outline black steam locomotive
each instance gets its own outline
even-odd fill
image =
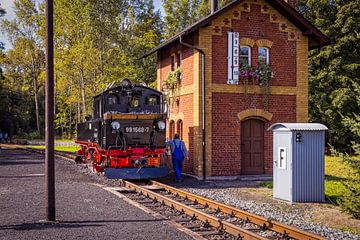
[[[76,143],[81,146],[76,161],[79,163],[91,164],[93,169],[98,172],[104,172],[108,178],[135,179],[141,179],[162,177],[167,175],[168,171],[163,162],[165,150],[166,116],[164,112],[164,101],[162,93],[146,86],[132,84],[129,80],[124,79],[119,86],[110,88],[98,95],[94,97],[94,106],[93,117],[88,116],[85,122],[78,124],[77,129],[78,134]]]

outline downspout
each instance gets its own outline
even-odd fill
[[[182,35],[180,35],[179,40],[181,45],[188,47],[197,51],[201,54],[202,74],[202,84],[201,88],[202,94],[202,143],[203,171],[203,179],[205,182],[206,178],[206,145],[205,132],[206,134],[205,127],[205,119],[206,121],[205,114],[205,52],[201,49],[197,47],[182,41]]]

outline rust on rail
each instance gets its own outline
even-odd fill
[[[253,240],[257,239],[260,240],[264,240],[268,239],[245,229],[243,229],[229,222],[221,221],[217,218],[181,203],[169,198],[163,196],[159,194],[135,184],[127,181],[123,181],[125,187],[129,188],[143,194],[152,199],[155,199],[165,204],[170,207],[174,208],[181,212],[193,217],[204,222],[205,222],[214,227],[223,229],[226,232],[236,237],[240,236],[245,240],[249,239]]]

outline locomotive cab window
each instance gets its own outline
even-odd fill
[[[131,107],[134,108],[138,108],[139,106],[139,97],[137,96],[133,96],[131,102]]]
[[[118,97],[114,94],[110,94],[109,96],[108,94],[107,101],[108,105],[114,105],[118,104]]]
[[[155,106],[159,104],[158,102],[158,98],[155,96],[150,96],[148,99],[147,104],[150,106]]]

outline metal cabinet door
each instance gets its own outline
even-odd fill
[[[274,180],[273,185],[273,193],[275,198],[284,199],[282,200],[292,201],[292,197],[291,188],[292,185],[291,180],[291,138],[291,133],[287,132],[281,133],[283,132],[274,133],[274,142],[273,153],[274,159],[273,164],[273,176]]]

